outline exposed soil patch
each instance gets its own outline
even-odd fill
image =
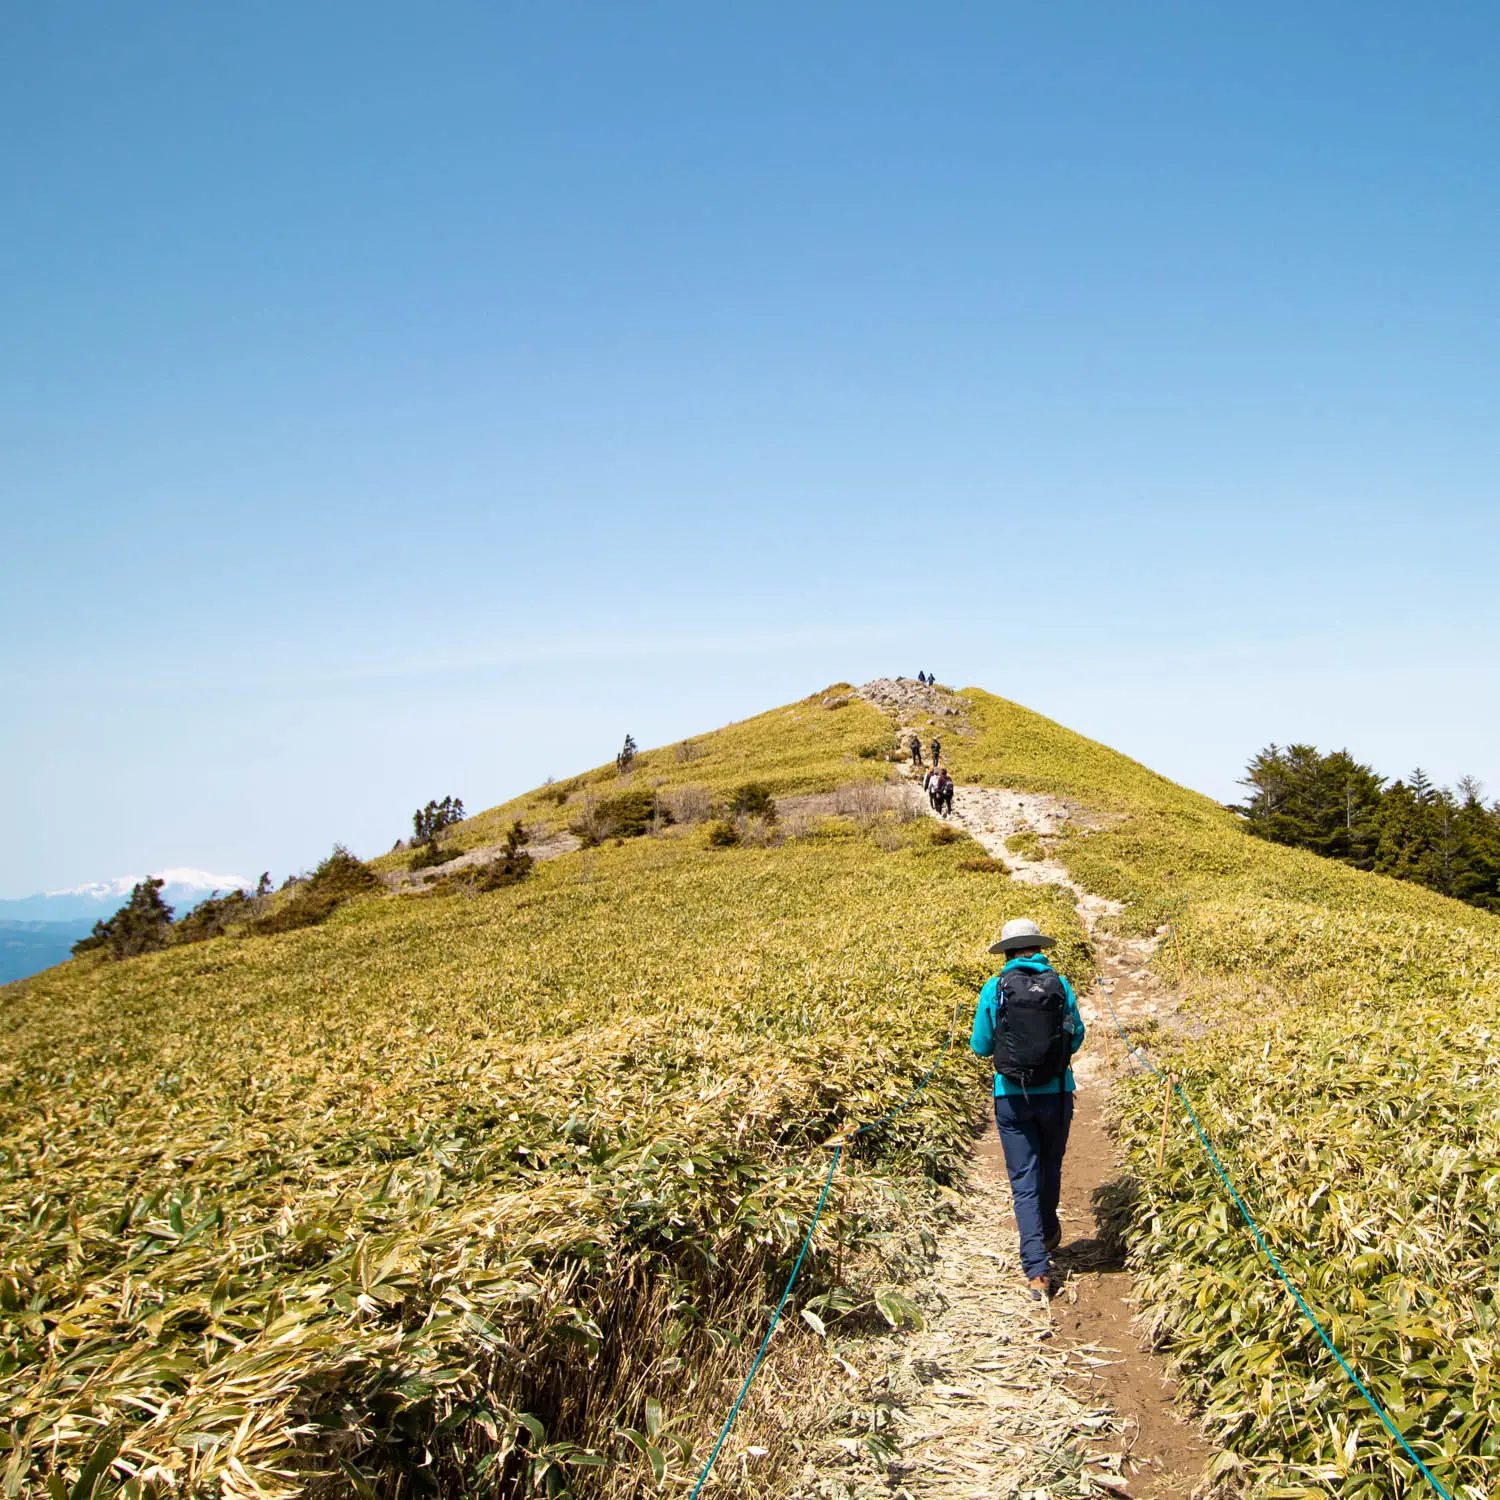
[[[503,857],[506,852],[504,845],[498,843],[476,847],[443,864],[417,870],[399,869],[386,872],[381,876],[389,888],[399,893],[419,892],[439,880],[465,870],[491,863]],[[522,851],[536,860],[548,860],[581,848],[581,840],[570,832],[554,833],[525,846]]]

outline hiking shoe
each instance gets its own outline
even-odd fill
[[[1049,1300],[1052,1293],[1052,1283],[1049,1275],[1029,1278],[1028,1284],[1030,1295],[1033,1301],[1044,1303]]]

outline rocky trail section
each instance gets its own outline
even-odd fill
[[[1176,1407],[1163,1363],[1142,1349],[1133,1326],[1128,1275],[1108,1222],[1127,1185],[1104,1125],[1101,1102],[1110,1078],[1130,1064],[1103,1000],[1108,994],[1122,1020],[1171,1017],[1177,1002],[1148,968],[1161,935],[1130,939],[1111,932],[1107,920],[1121,908],[1079,886],[1047,848],[1047,838],[1087,819],[1083,811],[1055,798],[996,788],[958,788],[952,819],[1025,884],[1060,886],[1071,893],[1096,949],[1098,988],[1080,998],[1090,1036],[1075,1065],[1079,1091],[1064,1180],[1063,1244],[1056,1258],[1062,1290],[1048,1308],[1029,1301],[1020,1274],[1008,1184],[992,1121],[986,1121],[959,1214],[939,1233],[937,1256],[912,1295],[928,1312],[925,1327],[864,1343],[862,1363],[883,1357],[883,1369],[851,1381],[838,1449],[811,1464],[798,1496],[827,1500],[1005,1500],[1055,1500],[1076,1496],[1112,1496],[1143,1500],[1182,1500],[1209,1492],[1204,1476],[1214,1451]],[[898,704],[865,688],[863,692],[902,719],[941,705],[944,691],[905,683]]]

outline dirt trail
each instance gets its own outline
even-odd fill
[[[1111,1079],[1131,1065],[1103,998],[1107,994],[1124,1026],[1148,1017],[1167,1019],[1177,1008],[1177,997],[1161,985],[1148,965],[1161,936],[1127,939],[1099,924],[1124,908],[1081,888],[1045,850],[1029,854],[1007,848],[1008,839],[1027,830],[1044,837],[1059,832],[1074,814],[1066,804],[1037,794],[963,787],[956,790],[953,820],[1010,867],[1014,881],[1062,886],[1073,894],[1081,919],[1093,940],[1099,976],[1096,988],[1079,998],[1090,1034],[1073,1067],[1079,1088],[1065,1171],[1062,1208],[1065,1240],[1055,1260],[1065,1282],[1051,1309],[1060,1334],[1068,1340],[1111,1349],[1117,1362],[1094,1367],[1094,1386],[1131,1429],[1122,1467],[1129,1488],[1114,1491],[1143,1499],[1189,1495],[1201,1479],[1213,1450],[1176,1408],[1162,1362],[1142,1349],[1132,1329],[1129,1280],[1116,1247],[1095,1230],[1123,1189],[1123,1175],[1115,1147],[1104,1127],[1102,1105]],[[1005,1193],[1003,1160],[993,1133],[986,1133],[981,1146],[978,1174],[996,1177]]]
[[[1025,1295],[1004,1165],[991,1119],[979,1138],[963,1213],[940,1233],[937,1258],[926,1281],[912,1290],[931,1314],[925,1329],[884,1338],[886,1368],[860,1390],[868,1412],[879,1413],[893,1450],[880,1473],[855,1458],[861,1447],[853,1437],[841,1439],[847,1461],[815,1464],[801,1495],[865,1500],[885,1495],[907,1500],[1052,1500],[1056,1497],[1109,1495],[1137,1500],[1187,1500],[1201,1484],[1214,1450],[1176,1408],[1162,1362],[1143,1350],[1133,1329],[1128,1280],[1117,1246],[1100,1228],[1124,1188],[1123,1173],[1103,1121],[1102,1107],[1111,1079],[1130,1065],[1102,998],[1107,991],[1123,1021],[1171,1015],[1177,1001],[1148,970],[1157,939],[1114,936],[1102,922],[1121,908],[1077,885],[1041,842],[1027,841],[1020,853],[1005,846],[1017,834],[1055,835],[1081,812],[1053,798],[1001,789],[958,788],[952,818],[1025,884],[1057,885],[1071,892],[1095,946],[1099,986],[1080,997],[1089,1037],[1074,1066],[1079,1091],[1064,1176],[1062,1247],[1055,1258],[1063,1287],[1049,1307],[1040,1309]]]

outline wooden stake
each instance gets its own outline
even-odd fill
[[[1161,1124],[1158,1149],[1157,1164],[1159,1173],[1164,1167],[1164,1155],[1173,1093],[1176,1081],[1176,1074],[1167,1074],[1163,1080],[1164,1086]]]
[[[1183,956],[1175,918],[1170,925],[1171,933],[1179,970],[1179,987],[1185,989],[1186,985],[1185,963]]]

